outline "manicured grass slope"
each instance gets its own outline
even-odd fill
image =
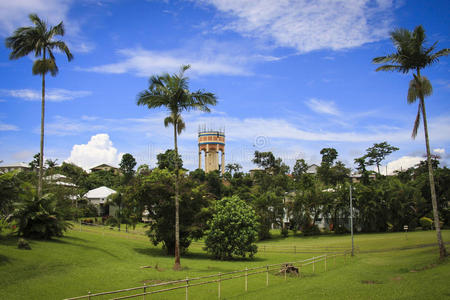
[[[151,245],[145,237],[89,228],[90,232],[70,231],[66,237],[53,241],[31,241],[32,251],[17,249],[15,240],[0,240],[0,299],[58,299],[83,295],[89,291],[98,292],[126,288],[164,281],[224,272],[264,265],[304,259],[318,254],[258,253],[254,260],[218,261],[211,260],[198,245],[193,246],[190,253],[182,258],[183,272],[172,272],[173,258],[167,256],[158,248]],[[265,274],[249,278],[249,291],[245,294],[243,277],[222,283],[222,299],[283,299],[288,297],[295,299],[424,299],[428,298],[443,299],[450,297],[450,265],[447,261],[439,264],[437,246],[414,248],[420,245],[435,243],[435,233],[430,231],[408,233],[408,239],[401,233],[356,235],[355,242],[362,252],[345,264],[343,258],[337,259],[336,266],[329,260],[327,273],[322,263],[318,263],[314,275],[310,266],[305,268],[303,278],[289,277],[285,283],[284,277],[271,274],[269,287],[265,287]],[[290,237],[286,239],[277,238],[260,244],[283,246],[350,246],[350,236],[330,236],[316,237]],[[212,299],[217,297],[217,284],[189,289],[190,299]],[[155,295],[151,299],[184,298],[184,290]],[[450,231],[444,231],[444,240],[449,241]],[[153,266],[143,270],[140,266]]]

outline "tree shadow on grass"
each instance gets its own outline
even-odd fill
[[[114,258],[119,259],[120,257],[104,249],[97,247],[85,244],[81,244],[80,242],[85,243],[90,243],[90,242],[84,239],[76,237],[70,237],[64,236],[64,237],[56,239],[44,240],[41,241],[45,242],[59,244],[63,244],[77,247],[88,250],[93,250],[101,252],[110,256]]]
[[[11,261],[12,259],[4,255],[1,255],[0,253],[0,266],[8,264],[11,264]]]
[[[174,256],[167,253],[163,249],[159,248],[134,248],[133,250],[140,254],[147,255],[153,257],[161,257],[170,258]],[[217,261],[219,262],[223,260],[214,260],[212,256],[205,252],[201,253],[197,252],[187,252],[180,257],[187,259],[204,260]],[[267,260],[266,258],[258,257],[250,258],[234,257],[227,260],[222,261],[235,262],[262,262]]]

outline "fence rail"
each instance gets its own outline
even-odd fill
[[[317,254],[330,253],[341,252],[348,249],[348,247],[338,246],[328,246],[324,247],[310,246],[284,245],[281,245],[260,244],[258,247],[258,253],[280,253],[303,254]],[[128,230],[128,232],[124,231],[118,231],[109,226],[104,225],[81,222],[80,221],[78,230],[83,231],[105,235],[109,235],[113,232],[115,236],[122,234],[128,238],[147,238],[145,232],[139,231]],[[204,248],[205,244],[197,241],[193,241],[190,247]],[[359,246],[355,246],[355,252],[357,253],[361,252]],[[101,231],[90,230],[91,228],[100,228]]]
[[[269,286],[269,273],[275,271],[284,275],[284,281],[287,279],[287,266],[298,267],[297,276],[302,277],[303,267],[312,265],[312,273],[316,272],[317,264],[324,261],[324,271],[327,271],[327,263],[332,259],[335,266],[337,257],[343,256],[345,264],[348,256],[352,251],[347,249],[346,250],[329,254],[325,254],[302,260],[296,261],[273,264],[241,270],[202,276],[153,284],[118,290],[105,292],[95,293],[90,292],[86,295],[63,299],[66,300],[91,299],[96,297],[111,295],[117,295],[108,299],[130,299],[132,298],[149,296],[155,294],[181,289],[185,289],[185,299],[187,300],[189,296],[189,288],[204,285],[218,283],[218,288],[217,293],[218,299],[221,299],[221,283],[225,281],[241,278],[245,278],[245,283],[244,288],[247,293],[248,289],[248,276],[266,273],[266,286]],[[142,292],[130,295],[118,295],[116,294],[130,292],[142,290]],[[280,267],[284,267],[284,272]],[[150,290],[148,289],[156,289],[157,290]]]

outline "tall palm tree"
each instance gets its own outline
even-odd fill
[[[406,29],[397,29],[391,33],[391,39],[394,45],[397,48],[397,52],[384,56],[374,58],[372,63],[385,64],[377,68],[376,71],[396,71],[404,73],[413,72],[413,78],[410,82],[407,99],[408,103],[413,103],[419,98],[418,112],[416,117],[412,134],[412,138],[416,137],[418,128],[420,123],[420,115],[422,115],[424,127],[428,166],[434,221],[440,253],[441,260],[447,255],[440,228],[434,179],[431,160],[431,156],[424,98],[432,93],[432,89],[431,84],[427,78],[421,75],[421,70],[430,65],[439,61],[439,58],[450,54],[450,49],[447,48],[434,52],[437,42],[430,47],[425,47],[424,44],[426,37],[423,27],[419,24],[412,32]]]
[[[45,76],[49,71],[52,76],[56,76],[58,72],[58,68],[55,62],[55,57],[52,50],[58,50],[65,53],[69,61],[73,60],[73,56],[65,43],[60,40],[54,40],[54,37],[58,35],[63,36],[65,32],[63,22],[55,26],[48,26],[46,22],[41,19],[35,14],[30,14],[29,18],[34,25],[30,27],[21,27],[15,30],[12,36],[8,37],[5,42],[6,46],[12,50],[9,57],[11,59],[17,59],[32,53],[37,57],[42,57],[34,62],[32,70],[33,75],[42,75],[42,92],[41,115],[40,151],[39,168],[38,195],[40,198],[42,191],[42,187],[44,148],[44,128],[45,106]]]
[[[183,112],[197,109],[206,112],[210,111],[209,105],[215,105],[217,101],[216,97],[213,93],[205,92],[201,90],[191,93],[188,86],[188,77],[184,76],[185,71],[189,69],[190,65],[183,65],[180,69],[180,73],[171,75],[167,74],[155,76],[151,76],[149,80],[149,88],[139,93],[137,103],[139,105],[144,105],[151,109],[164,107],[169,111],[170,115],[164,119],[164,124],[167,128],[171,123],[173,126],[175,157],[178,157],[178,153],[177,136],[181,133],[185,126],[181,114]],[[175,262],[174,269],[178,271],[181,267],[180,260],[179,237],[179,168],[177,160],[174,161],[176,178],[175,183]]]

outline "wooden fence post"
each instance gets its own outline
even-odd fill
[[[315,271],[315,257],[313,257],[312,265],[313,267],[313,274]]]
[[[245,290],[247,293],[248,289],[248,267],[246,267],[245,272]]]
[[[219,273],[218,289],[218,299],[221,299],[221,273]]]
[[[146,283],[144,283],[144,288],[143,289],[144,295],[143,296],[143,300],[145,300],[146,296],[145,294],[146,292]]]
[[[92,292],[88,291],[88,300],[92,299],[91,298],[91,293]]]
[[[266,286],[269,286],[269,268],[267,264],[266,267]]]
[[[189,284],[188,277],[186,277],[186,295],[185,299],[188,300],[188,290]]]

